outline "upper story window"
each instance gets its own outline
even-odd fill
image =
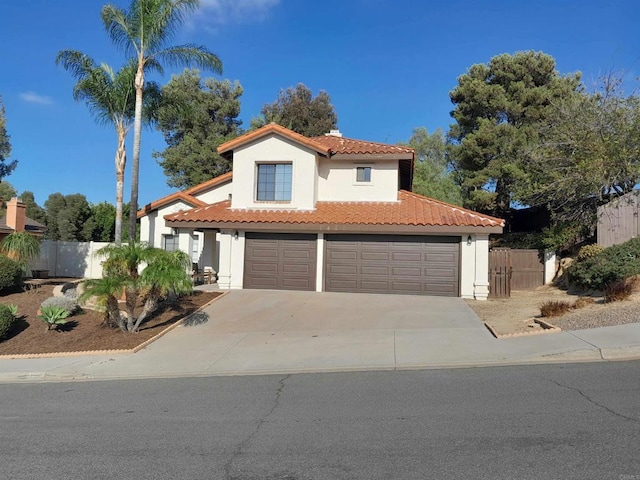
[[[360,166],[356,167],[356,182],[359,183],[371,183],[371,179],[372,167],[368,166]]]
[[[292,194],[292,163],[271,163],[269,164],[257,164],[257,180],[256,201],[277,201],[290,202]]]

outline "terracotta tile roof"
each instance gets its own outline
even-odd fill
[[[314,137],[311,140],[326,146],[330,149],[332,155],[339,154],[407,154],[407,158],[413,158],[414,150],[408,147],[353,139],[331,135],[324,135],[326,136]]]
[[[274,123],[269,124],[224,143],[219,146],[217,150],[219,154],[231,151],[242,145],[271,134],[276,133],[297,143],[302,144],[316,151],[325,155],[329,155],[329,148],[323,144],[315,141],[314,140]]]
[[[455,227],[504,227],[504,220],[475,212],[406,191],[402,190],[398,192],[398,202],[318,202],[315,210],[308,211],[290,210],[261,210],[231,209],[229,200],[206,206],[171,214],[164,217],[169,222],[243,223],[302,224],[348,225],[446,226]]]
[[[183,191],[176,192],[146,205],[137,212],[137,218],[142,217],[159,208],[175,201],[181,200],[194,207],[200,207],[205,206],[208,204],[193,196],[208,189],[225,183],[232,180],[232,172],[228,172]]]

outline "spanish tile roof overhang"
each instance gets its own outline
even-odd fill
[[[137,212],[137,219],[147,215],[153,211],[158,209],[175,201],[182,201],[193,207],[200,207],[208,205],[194,196],[214,187],[222,185],[232,180],[232,172],[228,172],[214,178],[199,184],[186,190],[174,193],[146,205]]]
[[[231,228],[243,230],[342,232],[351,232],[440,233],[444,234],[461,233],[501,233],[504,225],[504,220],[475,212],[406,191],[400,190],[398,194],[398,202],[317,202],[316,209],[306,211],[281,209],[231,209],[229,200],[164,216],[168,227],[198,228]]]

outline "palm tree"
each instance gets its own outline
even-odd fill
[[[83,300],[93,296],[105,303],[108,322],[118,325],[123,331],[135,333],[145,319],[158,308],[161,300],[171,294],[191,293],[192,287],[191,279],[187,271],[190,264],[189,256],[181,251],[168,252],[157,248],[151,247],[147,244],[130,241],[127,245],[109,245],[99,250],[98,254],[107,258],[103,265],[103,278],[87,280],[84,284]],[[117,299],[124,289],[126,318],[122,318],[120,314]],[[139,299],[144,299],[144,306],[137,318],[134,311]],[[141,265],[146,265],[143,270],[139,272]]]
[[[103,6],[101,14],[104,25],[113,42],[124,49],[136,63],[137,67],[134,84],[136,93],[135,106],[133,152],[130,209],[130,235],[134,240],[136,231],[136,214],[138,207],[139,168],[145,75],[145,70],[152,68],[162,73],[162,63],[173,66],[194,66],[222,74],[222,65],[220,59],[204,47],[191,44],[172,46],[166,45],[176,31],[184,22],[188,14],[193,12],[199,7],[199,0],[132,0],[128,11],[111,4]]]
[[[138,66],[132,62],[116,73],[106,64],[97,65],[93,59],[79,51],[69,50],[64,50],[59,52],[56,58],[56,64],[61,65],[77,79],[73,92],[73,96],[76,101],[85,101],[98,123],[103,124],[112,124],[116,130],[118,142],[115,156],[116,178],[116,201],[115,244],[120,245],[122,238],[123,198],[126,157],[125,139],[133,123],[135,110],[134,80]],[[145,102],[147,106],[157,99],[161,93],[158,85],[150,82],[145,88]]]

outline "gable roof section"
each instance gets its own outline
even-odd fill
[[[175,222],[187,226],[191,223],[206,224],[238,224],[246,227],[250,224],[301,225],[337,226],[342,225],[359,226],[434,227],[486,227],[499,232],[505,224],[503,220],[402,190],[398,194],[398,202],[318,202],[315,210],[308,211],[290,210],[259,210],[231,209],[229,200],[207,206],[170,214],[164,217],[167,222]]]
[[[217,150],[220,155],[234,150],[241,146],[269,135],[275,134],[288,139],[294,142],[305,146],[315,151],[324,155],[329,155],[330,151],[329,148],[321,143],[274,123],[269,124],[224,143],[219,146]]]

